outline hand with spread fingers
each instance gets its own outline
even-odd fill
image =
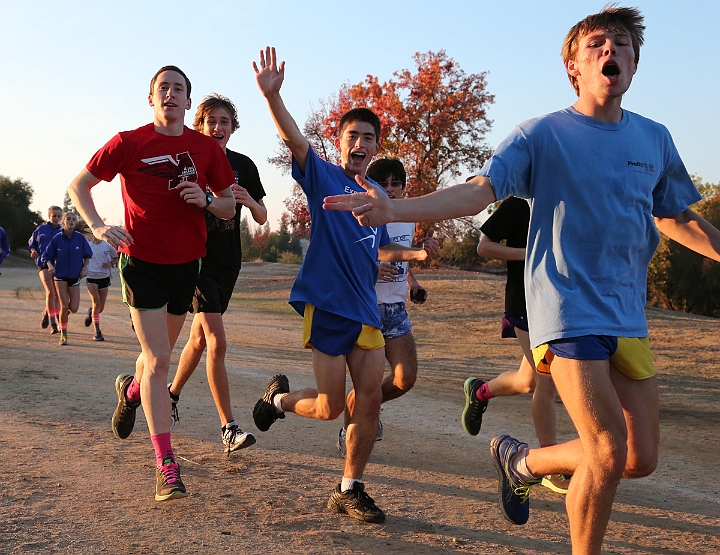
[[[279,92],[284,80],[284,74],[285,62],[277,63],[276,49],[269,46],[260,51],[259,69],[256,62],[252,63],[256,76],[256,81],[263,95],[266,96]]]
[[[327,210],[338,210],[351,211],[362,226],[377,226],[392,222],[392,202],[400,202],[389,199],[386,193],[378,186],[371,183],[359,175],[355,175],[356,182],[365,189],[367,193],[358,193],[329,196],[324,199],[323,208]]]

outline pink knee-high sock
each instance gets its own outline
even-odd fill
[[[171,444],[171,435],[170,432],[153,435],[150,437],[153,444],[156,458],[156,465],[159,467],[167,463],[169,458],[171,463],[175,463],[175,459]]]
[[[490,383],[486,382],[477,390],[476,394],[477,398],[481,401],[488,401],[495,396],[490,392],[489,388],[489,384]]]
[[[132,381],[128,387],[125,394],[127,400],[131,402],[136,402],[141,400],[140,385],[134,376]]]

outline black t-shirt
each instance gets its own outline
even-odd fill
[[[507,247],[526,248],[530,216],[530,208],[526,200],[514,197],[508,197],[481,227],[481,232],[493,241],[498,242],[505,240]],[[524,284],[524,261],[507,261],[507,275],[505,305],[506,314],[517,317],[527,317]]]
[[[205,215],[207,230],[206,255],[203,259],[203,264],[240,269],[242,260],[240,232],[241,212],[242,204],[236,204],[236,215],[232,219],[224,220],[205,210]],[[236,183],[246,189],[251,197],[257,202],[261,200],[266,194],[260,180],[257,168],[250,158],[242,154],[226,149],[226,153],[234,174]]]

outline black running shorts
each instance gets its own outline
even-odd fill
[[[122,285],[123,300],[129,307],[141,310],[161,309],[167,305],[167,313],[180,316],[186,314],[192,302],[199,271],[200,261],[195,260],[182,264],[157,264],[146,262],[121,252],[119,263],[120,274]]]
[[[191,312],[216,313],[222,314],[226,311],[238,277],[239,271],[235,269],[215,266],[208,264],[203,264],[198,279],[192,304]]]

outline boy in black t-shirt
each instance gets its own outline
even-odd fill
[[[236,184],[231,187],[237,203],[235,216],[228,220],[218,218],[209,212],[205,212],[207,230],[206,255],[203,259],[192,306],[194,316],[189,339],[182,352],[175,377],[168,388],[172,402],[172,426],[180,420],[177,405],[183,387],[199,364],[203,352],[207,346],[207,373],[208,381],[221,421],[222,440],[229,453],[252,445],[257,441],[251,432],[243,432],[233,417],[230,400],[229,385],[225,363],[226,340],[222,316],[227,308],[241,267],[242,257],[240,233],[241,210],[244,205],[249,209],[255,222],[261,225],[267,221],[267,210],[262,199],[265,195],[256,166],[248,156],[227,149],[226,145],[230,137],[239,126],[236,108],[229,99],[213,93],[203,99],[198,107],[193,125],[196,130],[216,139],[225,152],[235,175]]]

